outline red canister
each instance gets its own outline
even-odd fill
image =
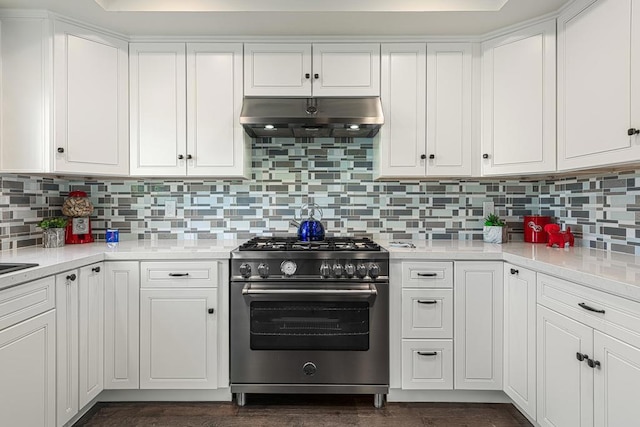
[[[524,241],[532,243],[546,243],[548,239],[548,236],[543,227],[551,222],[551,218],[548,216],[534,215],[529,216],[524,216]]]

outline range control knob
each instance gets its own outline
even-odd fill
[[[362,278],[366,277],[368,270],[367,266],[364,264],[358,264],[357,268],[356,269],[356,273],[358,277]]]
[[[245,278],[249,278],[251,275],[251,267],[249,264],[245,263],[244,263],[240,265],[239,270],[241,276]]]
[[[286,277],[290,277],[294,275],[297,269],[297,264],[292,260],[286,260],[281,263],[281,271]]]
[[[344,269],[346,276],[350,278],[353,277],[356,271],[356,269],[355,265],[351,263],[347,263],[344,267]]]
[[[332,268],[334,276],[337,277],[341,277],[343,273],[344,269],[342,265],[338,263],[335,263]]]
[[[331,273],[331,268],[329,265],[329,264],[323,262],[321,266],[320,267],[320,273],[322,276],[322,277],[326,278],[330,277]]]
[[[369,267],[369,276],[374,279],[378,277],[380,274],[380,269],[379,265],[375,263],[371,263]]]
[[[267,278],[269,275],[269,267],[267,264],[263,263],[260,263],[258,267],[258,274],[263,278]]]

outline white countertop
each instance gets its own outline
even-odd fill
[[[393,247],[389,241],[378,242],[390,252],[390,260],[501,260],[559,277],[614,294],[640,301],[640,257],[580,247],[563,249],[550,248],[543,244],[518,243],[488,244],[478,241],[402,241],[413,243],[415,248]],[[231,251],[244,241],[228,240],[139,240],[120,242],[117,248],[108,248],[104,242],[78,245],[67,245],[61,248],[51,249],[32,247],[0,252],[0,262],[39,263],[38,267],[0,275],[0,289],[6,288],[92,263],[107,260],[159,260],[228,259]]]

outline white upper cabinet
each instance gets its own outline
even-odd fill
[[[147,175],[182,176],[186,175],[186,88],[185,43],[132,43],[129,48],[131,85],[130,89],[131,175]]]
[[[131,175],[142,176],[210,176],[243,177],[246,171],[249,157],[249,144],[239,124],[239,115],[242,99],[241,81],[242,71],[242,44],[195,43],[186,45],[182,43],[131,43],[130,48],[131,102]]]
[[[126,175],[129,169],[128,122],[128,42],[63,22],[54,22],[54,91],[55,97],[54,120],[55,125],[53,167],[53,172],[84,173],[107,175]]]
[[[640,105],[638,99],[640,95],[640,2],[633,0],[581,0],[576,2],[559,17],[558,22],[558,169],[567,170],[611,164],[638,161],[640,157],[640,137],[635,131],[640,128]]]
[[[377,176],[383,177],[467,176],[471,174],[471,99],[472,69],[471,43],[395,44],[382,44],[381,65],[381,99],[386,120],[377,139]]]
[[[50,22],[43,18],[14,18],[2,17],[0,26],[2,71],[0,75],[2,88],[0,92],[2,117],[1,126],[0,155],[0,171],[18,173],[49,172],[51,133],[52,73],[49,72],[52,53],[48,42],[50,31]]]
[[[555,21],[549,21],[483,43],[482,74],[483,83],[482,108],[482,175],[492,175],[553,172],[556,167],[556,66]]]
[[[246,43],[244,47],[244,91],[246,96],[290,96],[294,97],[323,96],[380,96],[380,45],[376,43],[333,44],[329,43],[307,44],[302,43],[274,44]]]

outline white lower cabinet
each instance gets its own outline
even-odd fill
[[[455,313],[454,322],[455,389],[494,390],[502,390],[503,316],[503,263],[486,261],[455,261],[454,308]]]
[[[542,426],[626,426],[637,425],[640,415],[640,407],[637,403],[636,386],[640,378],[640,343],[638,303],[543,274],[537,274],[537,358],[538,362],[537,385],[537,422]]]
[[[58,425],[63,425],[74,417],[78,411],[98,395],[103,390],[104,318],[104,282],[103,263],[97,263],[56,275],[57,327],[57,417]]]
[[[105,263],[105,304],[104,389],[139,389],[139,330],[140,284],[139,263],[135,261],[116,261]]]
[[[55,353],[56,349],[55,310],[50,310],[1,330],[0,331],[0,423],[4,426],[39,426],[52,427],[56,425],[55,393]],[[0,312],[6,305],[3,300]]]
[[[504,270],[504,391],[518,406],[522,410],[534,420],[536,416],[536,272],[505,262]]]
[[[453,344],[452,340],[403,340],[402,345],[402,388],[405,389],[453,389]]]

